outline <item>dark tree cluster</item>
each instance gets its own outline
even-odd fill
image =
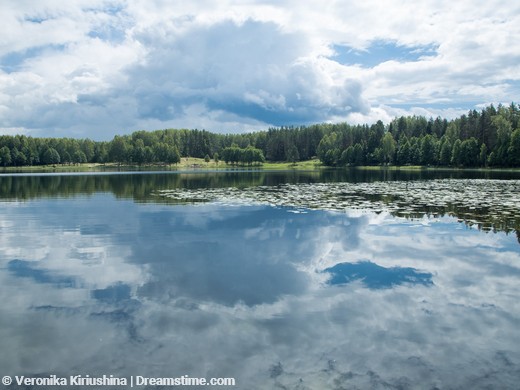
[[[325,166],[385,165],[389,164],[468,167],[520,167],[520,108],[513,103],[508,107],[500,105],[496,108],[492,105],[479,111],[473,110],[459,118],[449,121],[439,117],[435,119],[418,116],[412,116],[396,118],[386,126],[380,121],[372,125],[318,124],[309,126],[270,128],[266,131],[237,134],[219,134],[201,130],[172,129],[152,131],[137,131],[129,135],[115,136],[110,142],[98,142],[87,139],[57,138],[33,138],[22,135],[10,136],[0,136],[0,166],[11,166],[116,162],[120,164],[174,164],[179,162],[181,157],[197,157],[209,161],[211,155],[217,163],[219,158],[231,164],[248,164],[261,163],[265,160],[295,162],[318,157]]]
[[[520,167],[520,107],[513,103],[508,107],[500,105],[496,108],[492,105],[480,111],[473,110],[459,118],[449,121],[439,117],[435,119],[416,116],[395,118],[387,127],[380,121],[371,126],[347,126],[343,129],[330,132],[326,132],[318,147],[317,155],[324,164],[331,166],[380,165],[385,164],[466,167]]]
[[[13,166],[36,165],[59,164],[69,164],[89,162],[103,162],[107,161],[108,142],[96,142],[86,139],[81,140],[68,138],[35,138],[22,135],[10,136],[4,135],[0,137],[0,166]]]

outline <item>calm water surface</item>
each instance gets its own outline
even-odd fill
[[[490,233],[479,229],[478,221],[486,216],[480,208],[474,226],[453,211],[431,214],[431,207],[406,219],[379,207],[375,210],[311,208],[253,201],[181,201],[157,195],[160,190],[272,187],[283,185],[349,182],[358,183],[399,180],[450,179],[450,175],[385,177],[364,173],[354,177],[339,173],[228,172],[224,173],[179,174],[163,173],[95,175],[46,175],[0,176],[0,374],[35,376],[99,375],[165,377],[235,377],[238,389],[388,389],[438,389],[519,388],[520,376],[520,247],[510,210],[507,228],[496,221]],[[518,178],[508,177],[508,192],[520,187]],[[457,176],[452,178],[457,185],[479,178]]]

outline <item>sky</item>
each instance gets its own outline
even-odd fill
[[[41,137],[68,137],[106,140],[141,129],[196,128],[222,133],[236,133],[264,130],[271,126],[304,125],[315,123],[373,123],[379,120],[387,123],[397,116],[408,115],[454,118],[472,109],[480,109],[489,104],[520,102],[520,3],[497,1],[408,1],[402,0],[328,1],[324,3],[309,1],[202,0],[193,2],[165,0],[63,0],[19,1],[0,0],[0,134],[23,134]]]

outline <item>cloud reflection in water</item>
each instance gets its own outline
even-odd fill
[[[362,261],[355,263],[339,263],[332,267],[326,269],[323,271],[330,273],[331,277],[327,283],[331,285],[340,285],[347,284],[353,281],[361,280],[366,287],[373,289],[390,288],[397,285],[406,284],[412,285],[417,284],[428,286],[433,285],[431,273],[422,273],[413,268],[407,267],[391,267],[385,268],[369,261]]]
[[[520,320],[518,272],[503,273],[504,269],[518,270],[520,254],[514,237],[461,228],[453,219],[410,221],[396,219],[387,214],[349,214],[318,211],[291,213],[292,209],[264,206],[227,206],[216,204],[189,206],[140,205],[98,194],[88,199],[52,200],[5,210],[0,238],[0,348],[11,352],[0,356],[0,366],[13,375],[65,373],[163,376],[167,375],[236,376],[240,388],[447,388],[510,387],[518,382],[520,361],[518,324]],[[366,286],[353,281],[335,289],[325,285],[329,272],[340,281],[362,280]],[[99,261],[85,261],[77,256],[79,248],[81,253],[94,253]],[[35,238],[26,248],[16,232]],[[97,232],[94,226],[111,226]],[[59,282],[73,280],[74,284]]]

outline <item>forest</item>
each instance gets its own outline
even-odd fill
[[[263,131],[235,134],[220,134],[203,130],[171,129],[151,131],[140,130],[128,135],[117,135],[110,141],[95,141],[88,139],[62,138],[38,138],[22,135],[0,135],[0,167],[92,163],[145,164],[177,164],[182,157],[193,157],[244,165],[260,164],[266,161],[278,161],[297,162],[317,157],[325,166],[396,165],[411,165],[453,167],[520,167],[520,108],[515,102],[509,105],[487,106],[480,111],[472,110],[456,119],[428,118],[421,116],[403,116],[395,119],[385,126],[381,120],[372,125],[352,125],[345,123],[273,128]]]

